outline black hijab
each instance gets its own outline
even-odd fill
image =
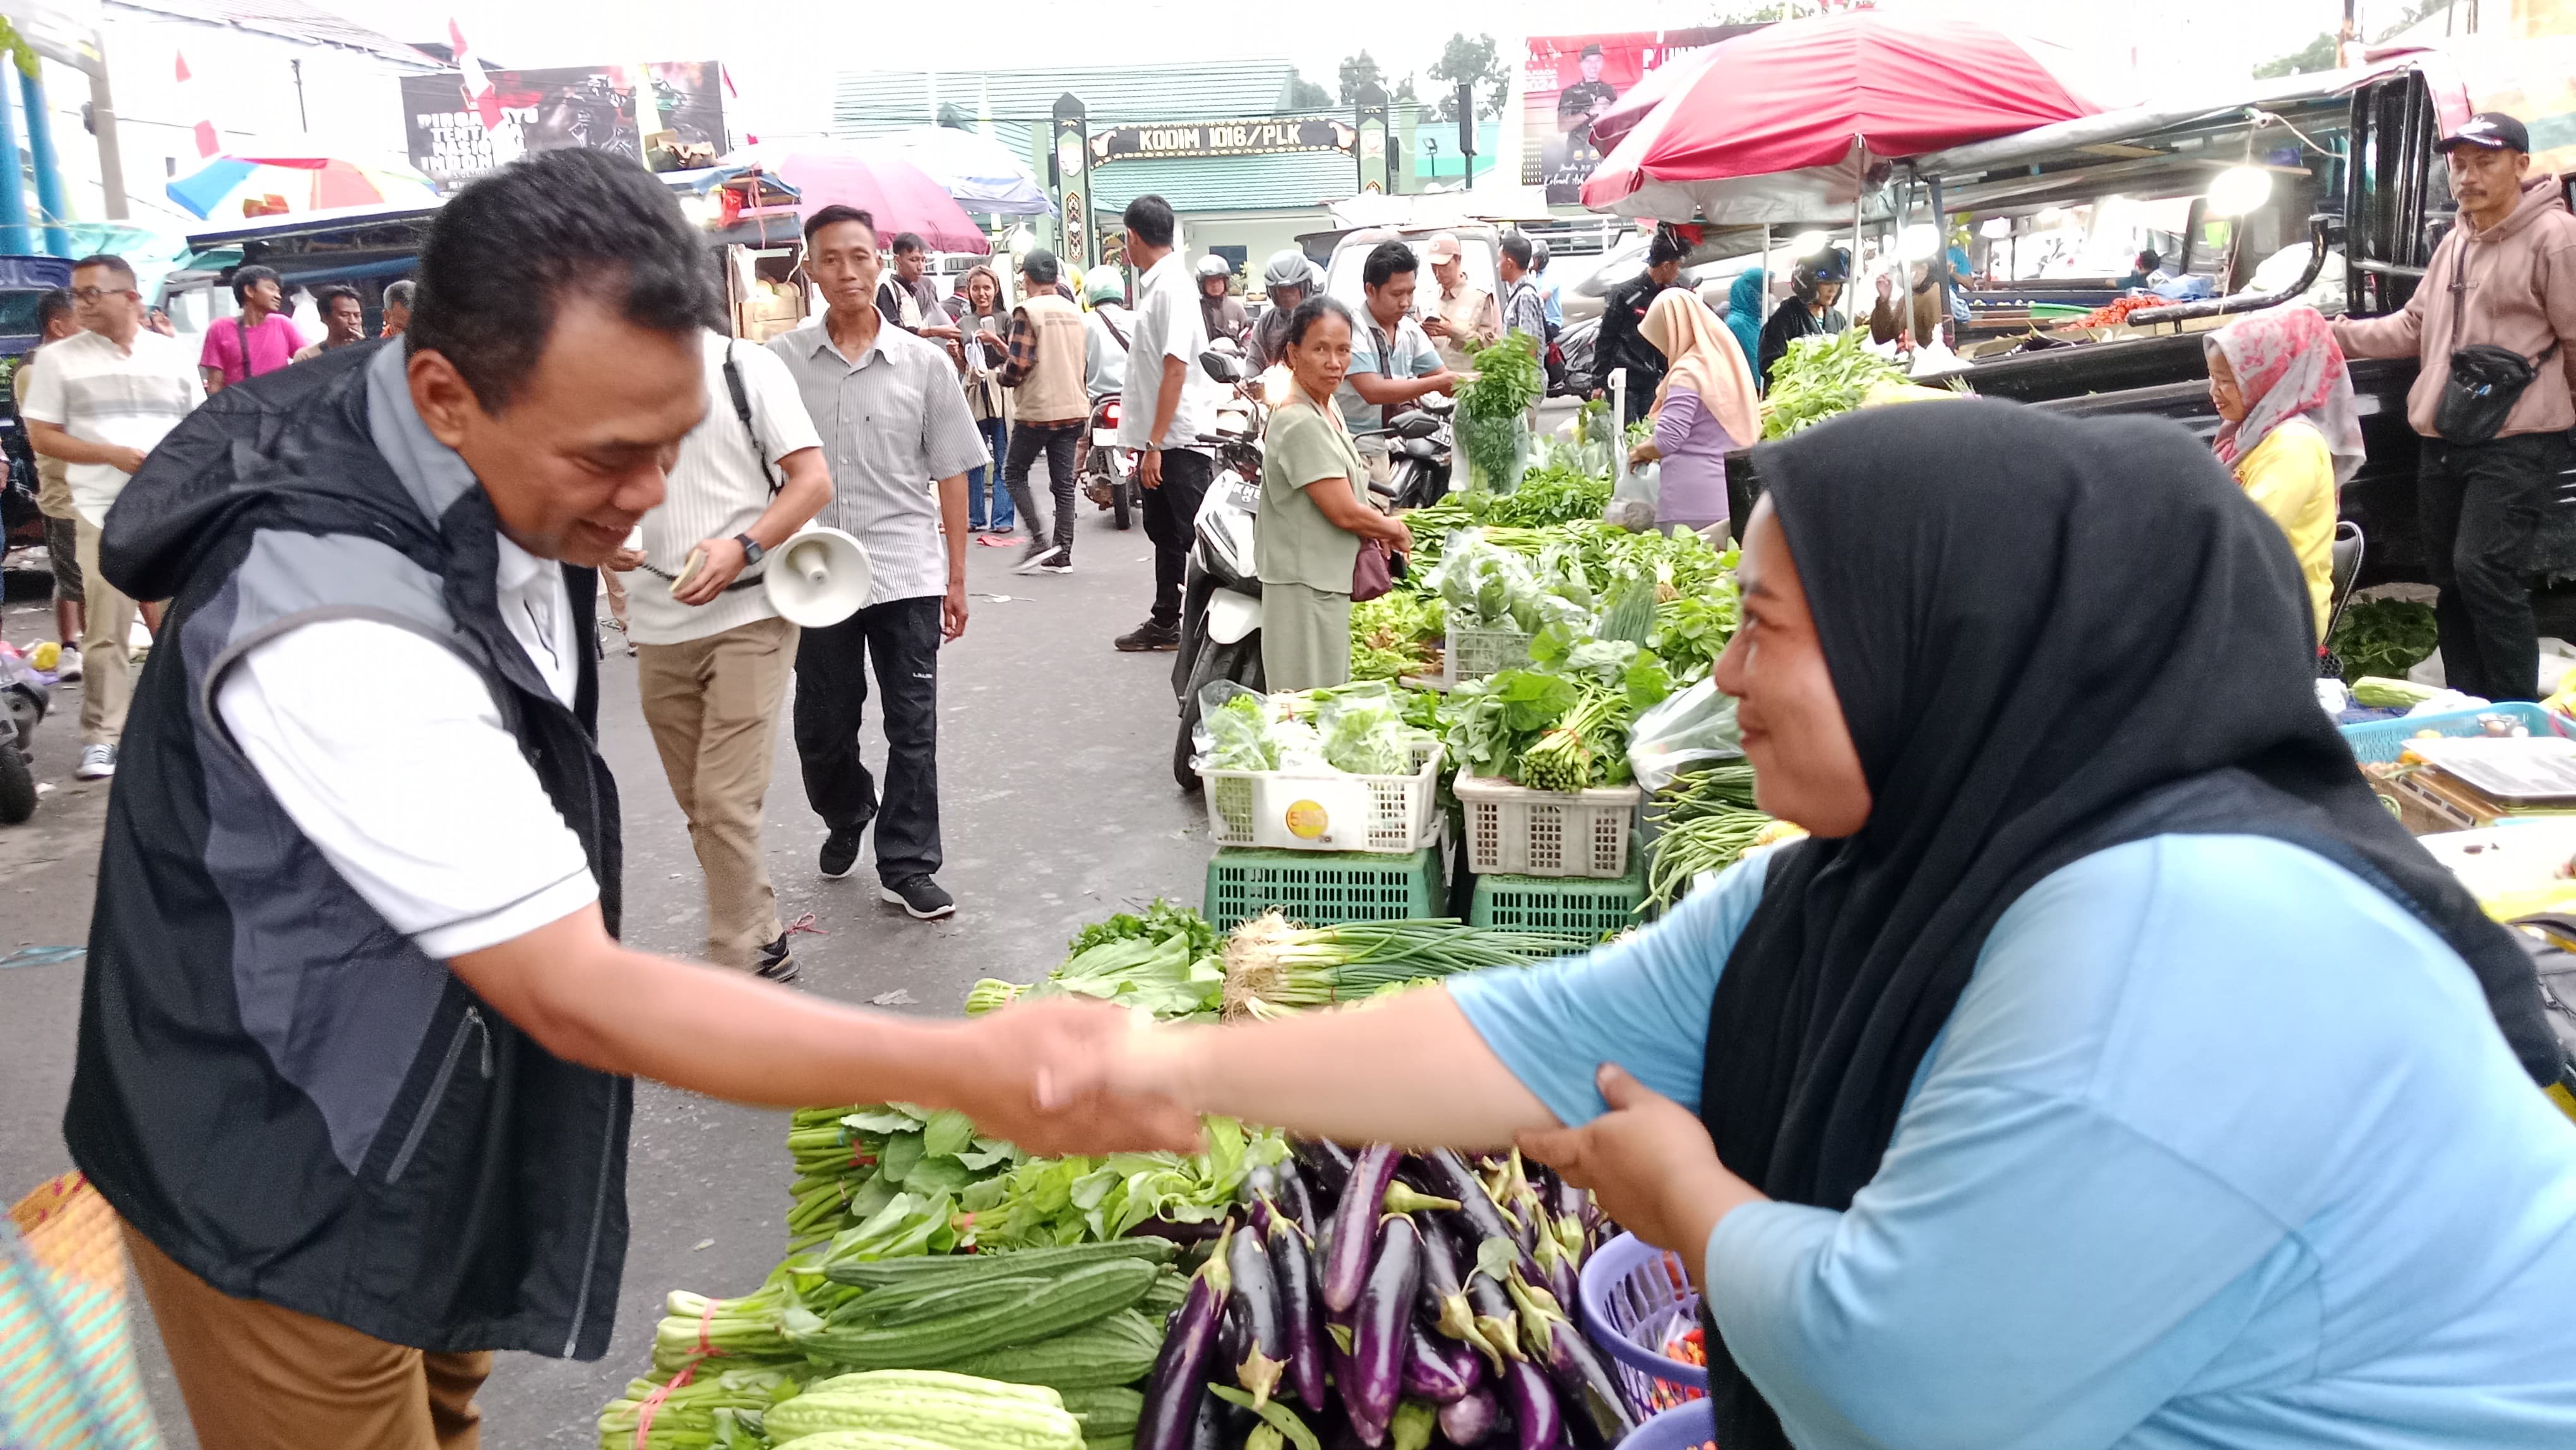
[[[1872,796],[1869,821],[1851,838],[1800,842],[1773,855],[1759,906],[1728,961],[1713,1002],[1702,1113],[1723,1163],[1772,1198],[1840,1209],[1875,1175],[1918,1067],[1959,1000],[1992,924],[2026,889],[2061,866],[2123,842],[2173,832],[2271,835],[2326,855],[2412,911],[2469,962],[2511,1047],[2538,1082],[2557,1082],[2562,1066],[2525,953],[2384,811],[2313,696],[2315,645],[2308,595],[2285,537],[2184,429],[2152,419],[2076,420],[1997,401],[1907,404],[1859,413],[1756,451],[1756,469],[1783,527]],[[1712,1399],[1726,1450],[1786,1446],[1778,1421],[1711,1333]]]

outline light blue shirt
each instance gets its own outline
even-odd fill
[[[1560,287],[1542,270],[1532,276],[1533,283],[1538,289],[1545,321],[1551,325],[1562,328],[1563,318]]]
[[[1343,383],[1335,391],[1346,424],[1354,433],[1383,429],[1382,406],[1365,402],[1348,380],[1349,375],[1372,373],[1398,380],[1426,376],[1442,369],[1443,363],[1426,333],[1411,315],[1400,316],[1393,331],[1385,335],[1386,347],[1379,346],[1380,331],[1364,307],[1358,312],[1351,357]],[[1363,448],[1385,451],[1383,435],[1357,440]]]
[[[1803,1450],[2096,1450],[2576,1447],[2576,1128],[2533,1085],[2509,1053],[2469,968],[2406,910],[2322,857],[2265,837],[2165,836],[2103,851],[2052,873],[1998,919],[1955,1012],[1918,1073],[1879,1173],[1844,1212],[1770,1201],[1736,1209],[1710,1235],[1704,1281],[1727,1344]],[[1659,1094],[1697,1105],[1716,979],[1762,892],[1762,863],[1745,862],[1634,940],[1553,966],[1451,979],[1450,992],[1504,1063],[1566,1123],[1600,1114],[1595,1066],[1615,1060]]]

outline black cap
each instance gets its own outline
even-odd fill
[[[2520,120],[2501,112],[2486,112],[2477,114],[2442,138],[2436,149],[2446,153],[2458,146],[2467,145],[2492,150],[2510,150],[2528,153],[2531,149],[2527,128]]]
[[[1585,45],[1580,53],[1579,58],[1588,58],[1602,56],[1604,51],[1598,43]]]

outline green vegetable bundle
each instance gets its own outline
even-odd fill
[[[1808,337],[1791,342],[1785,357],[1774,368],[1763,405],[1763,435],[1767,440],[1787,436],[1857,407],[1872,386],[1885,381],[1903,381],[1905,375],[1895,365],[1871,351],[1865,331],[1848,330],[1830,337]]]
[[[2378,599],[2353,602],[2343,612],[2328,642],[2328,649],[2342,662],[2347,683],[2357,682],[2365,676],[2399,677],[2432,654],[2440,641],[2432,605],[2395,599]]]
[[[1454,426],[1459,452],[1471,467],[1471,486],[1506,493],[1516,488],[1525,462],[1526,414],[1544,393],[1545,377],[1538,355],[1537,340],[1524,333],[1512,333],[1471,355],[1471,364],[1477,376],[1460,387]]]
[[[788,1145],[797,1175],[789,1190],[793,1199],[787,1222],[791,1248],[802,1247],[868,1224],[901,1198],[924,1207],[932,1196],[954,1194],[971,1182],[1002,1170],[1020,1156],[1008,1143],[975,1137],[970,1119],[953,1111],[934,1112],[900,1104],[798,1110],[791,1120]]]
[[[1419,595],[1399,588],[1375,599],[1354,604],[1351,615],[1351,673],[1353,680],[1395,680],[1403,675],[1424,673],[1436,664],[1431,648],[1445,635],[1447,610],[1440,597]]]
[[[1225,1014],[1229,1019],[1268,1014],[1262,1008],[1312,1008],[1365,998],[1390,987],[1400,987],[1465,971],[1549,960],[1584,948],[1580,940],[1545,934],[1466,926],[1448,918],[1356,923],[1301,929],[1274,909],[1237,927],[1225,949]]]
[[[1640,913],[1661,914],[1688,893],[1699,875],[1731,866],[1756,844],[1774,819],[1753,806],[1754,772],[1748,764],[1738,761],[1711,766],[1679,776],[1648,803],[1648,816],[1655,832],[1647,872],[1647,894]]]
[[[1161,1152],[1030,1160],[1010,1173],[975,1186],[960,1202],[973,1215],[979,1246],[1032,1248],[1121,1240],[1151,1222],[1188,1225],[1217,1223],[1228,1214],[1249,1172],[1281,1161],[1288,1154],[1284,1137],[1272,1130],[1249,1131],[1232,1119],[1213,1117],[1203,1120],[1208,1152],[1195,1156]]]
[[[771,1443],[753,1430],[764,1411],[799,1392],[798,1376],[782,1370],[733,1369],[720,1373],[693,1373],[688,1384],[668,1389],[677,1367],[629,1383],[623,1396],[604,1407],[596,1423],[601,1450],[730,1450],[753,1450]],[[638,1436],[647,1405],[655,1396],[649,1430]]]

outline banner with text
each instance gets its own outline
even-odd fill
[[[1591,137],[1591,122],[1652,70],[1683,54],[1742,32],[1742,26],[1530,38],[1525,63],[1523,185],[1545,185],[1549,205],[1579,205],[1581,187],[1602,158]]]
[[[455,72],[405,76],[401,85],[410,160],[444,189],[452,189],[527,152],[578,147],[619,155],[645,165],[646,137],[668,131],[680,145],[708,147],[718,155],[728,149],[723,123],[721,71],[714,61],[479,72],[490,96],[467,94],[467,78]]]
[[[1094,132],[1089,139],[1095,165],[1123,159],[1228,157],[1354,150],[1358,132],[1348,121],[1327,117],[1291,117],[1286,118],[1124,125]]]

